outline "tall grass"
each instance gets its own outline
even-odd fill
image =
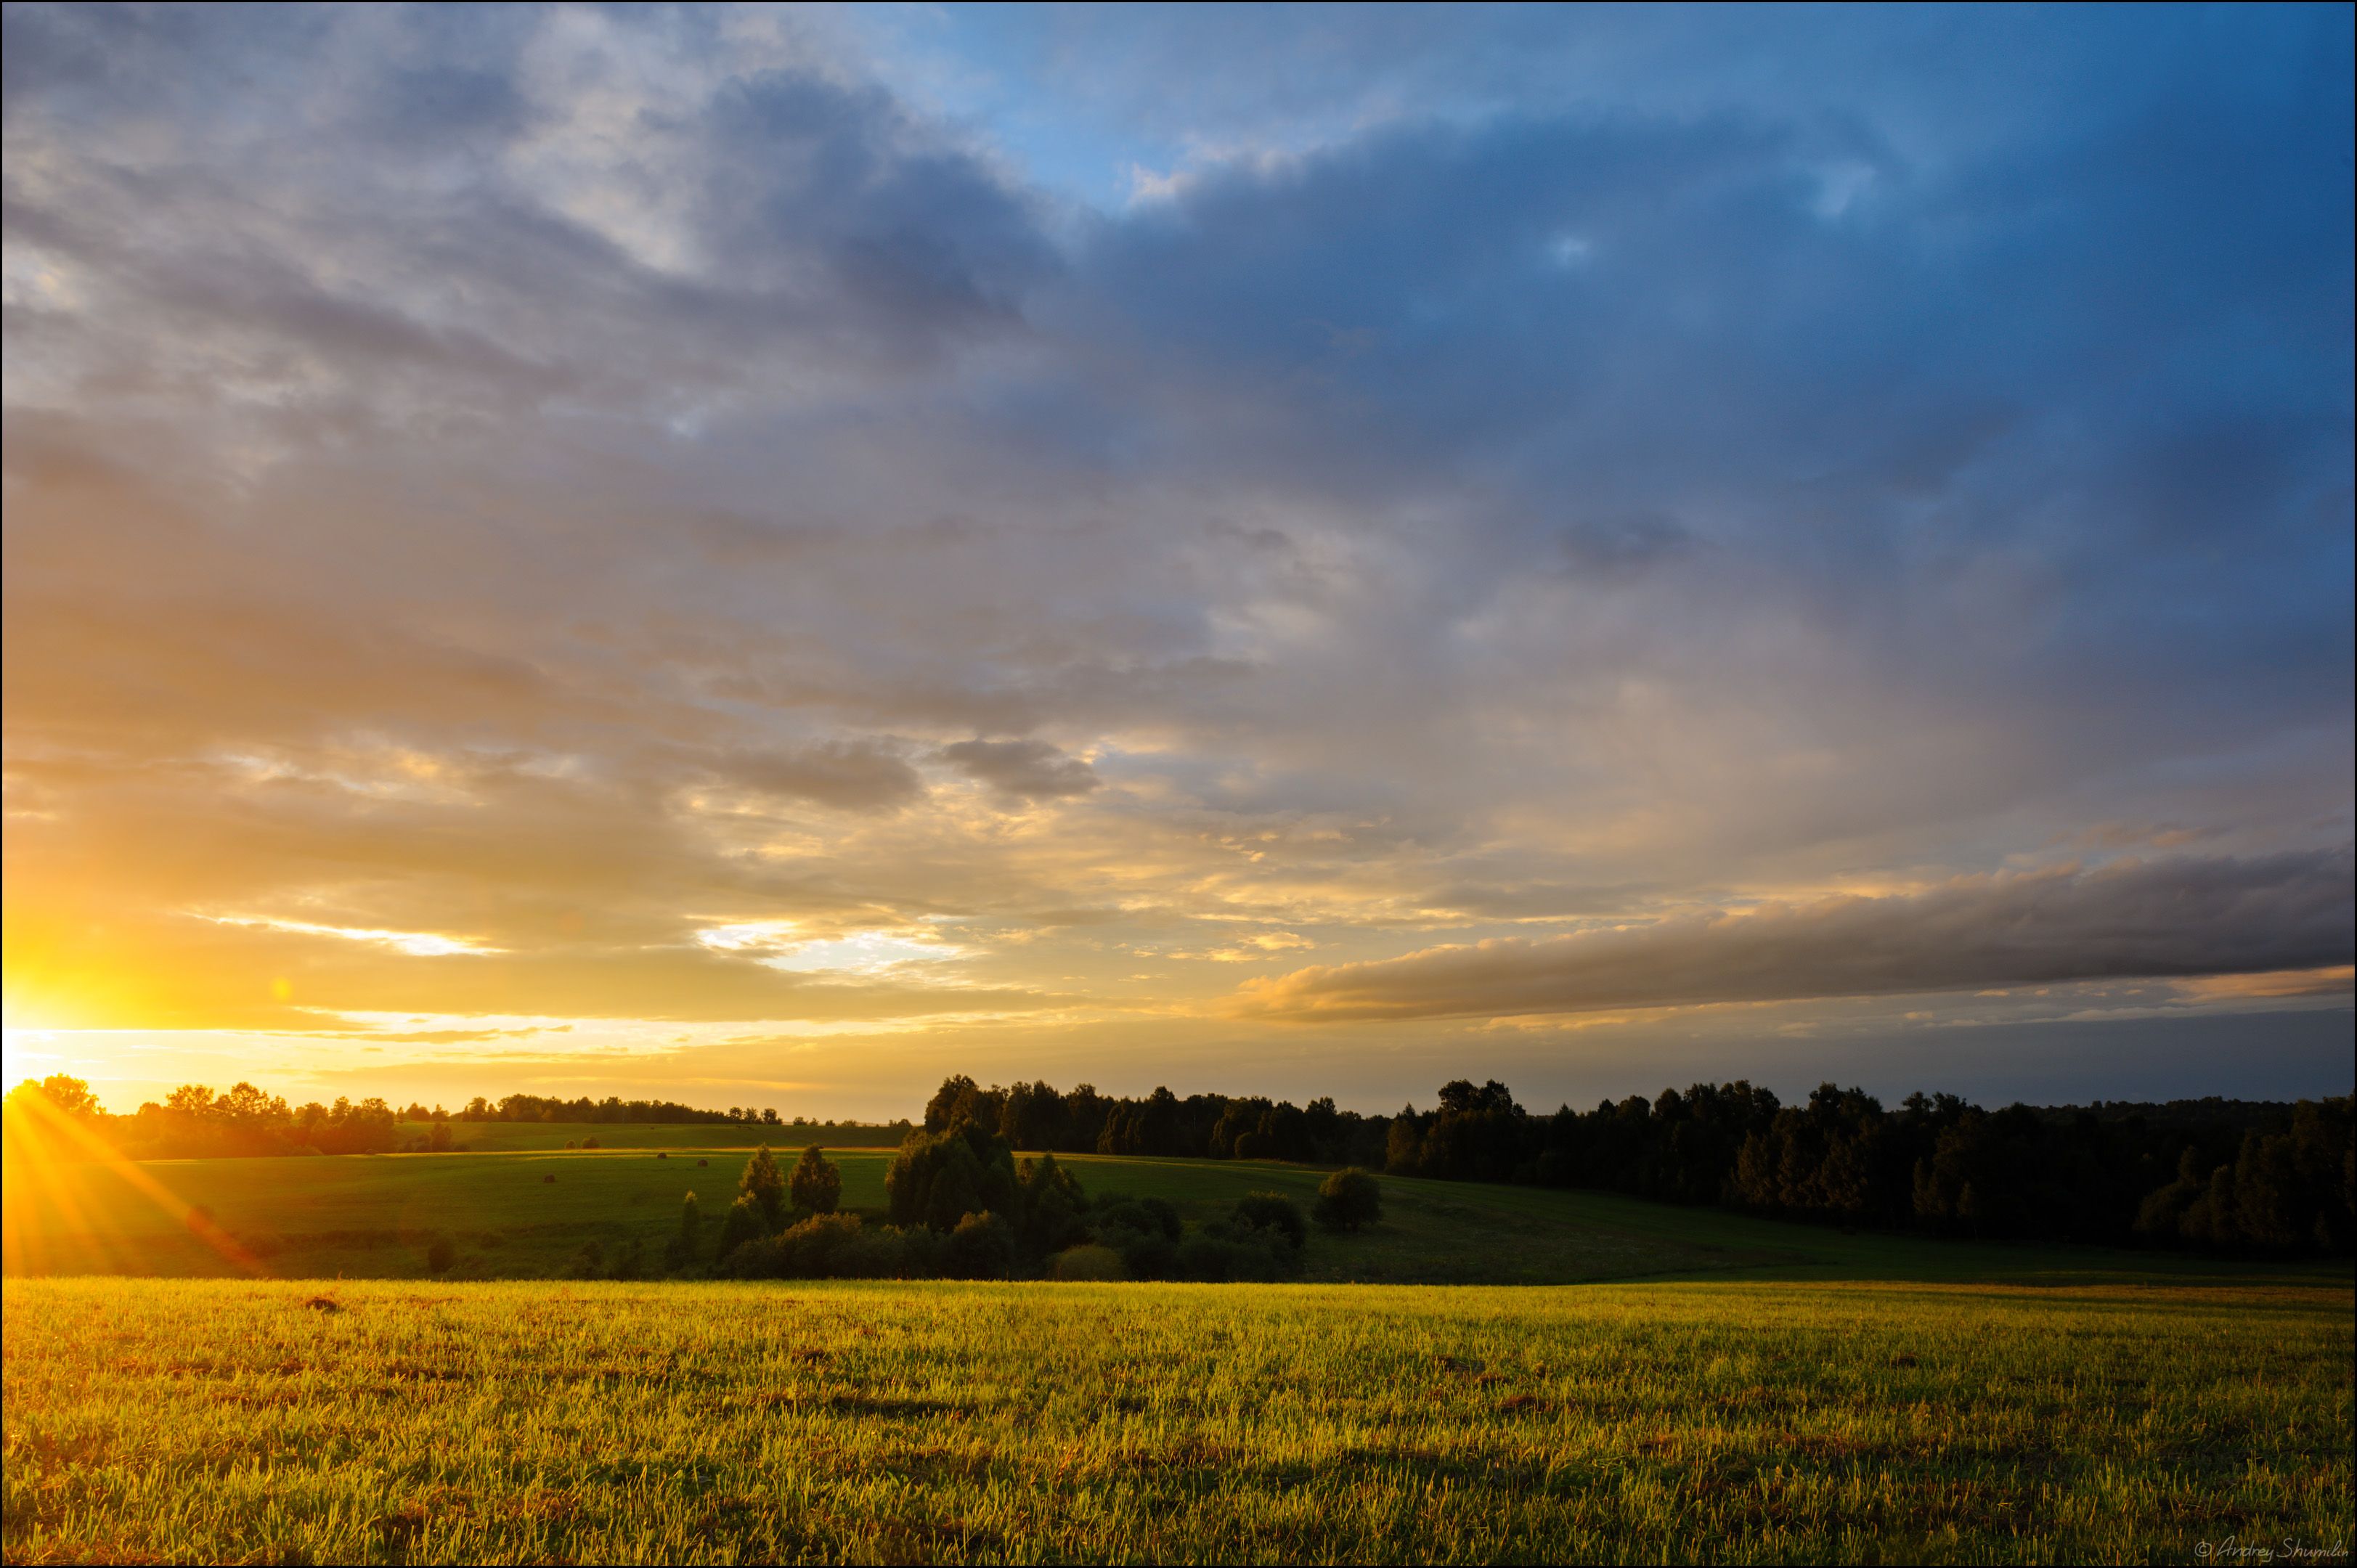
[[[135,1557],[268,1561],[1055,1561],[1059,1560],[2185,1561],[2216,1540],[2347,1543],[2352,1526],[2352,1295],[2349,1289],[2163,1286],[2037,1291],[1961,1285],[1687,1283],[1577,1288],[1103,1285],[565,1285],[13,1280],[6,1284],[5,1551],[12,1563]]]

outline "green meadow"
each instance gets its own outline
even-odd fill
[[[453,1154],[70,1166],[8,1196],[18,1276],[5,1282],[4,1552],[7,1561],[494,1562],[1521,1561],[2184,1562],[2220,1541],[2344,1545],[2351,1536],[2353,1281],[2346,1265],[2257,1269],[2143,1254],[1928,1242],[1765,1222],[1588,1193],[1386,1179],[1383,1223],[1359,1237],[1313,1236],[1302,1284],[579,1282],[554,1277],[583,1243],[667,1239],[688,1189],[714,1214],[732,1196],[746,1151],[692,1145],[566,1151],[557,1147]],[[1076,1157],[1087,1190],[1167,1197],[1200,1225],[1253,1189],[1308,1197],[1323,1172],[1275,1165]],[[885,1150],[840,1152],[846,1207],[880,1207]],[[198,1203],[246,1251],[242,1266],[197,1240],[173,1206]],[[428,1278],[424,1249],[437,1235],[457,1243],[449,1273]]]
[[[13,1255],[25,1273],[311,1278],[424,1278],[436,1237],[453,1242],[452,1279],[532,1279],[561,1275],[587,1242],[608,1255],[638,1240],[651,1254],[677,1231],[683,1196],[694,1191],[708,1221],[730,1203],[750,1146],[688,1144],[589,1150],[562,1146],[601,1129],[557,1126],[537,1129],[538,1148],[453,1154],[146,1161],[126,1171],[98,1163],[65,1165],[10,1199]],[[1573,1283],[1621,1278],[1731,1273],[1753,1279],[1928,1279],[2093,1283],[2164,1278],[2249,1281],[2248,1267],[2159,1254],[2014,1245],[1979,1245],[1856,1234],[1587,1192],[1384,1177],[1385,1222],[1356,1236],[1317,1235],[1308,1251],[1307,1280],[1415,1283]],[[1061,1155],[1092,1197],[1115,1192],[1169,1199],[1191,1224],[1214,1219],[1249,1191],[1278,1191],[1308,1208],[1325,1171],[1275,1163]],[[889,1148],[830,1149],[843,1177],[842,1206],[881,1219]],[[224,1255],[185,1222],[182,1209],[199,1206],[242,1255]],[[2313,1269],[2266,1272],[2289,1280],[2317,1277]]]
[[[1555,1288],[1296,1285],[413,1283],[72,1279],[6,1283],[5,1548],[8,1561],[490,1562],[1510,1561],[2185,1562],[2216,1541],[2346,1542],[2351,1530],[2351,1293],[2337,1287],[1813,1285],[1723,1281]]]

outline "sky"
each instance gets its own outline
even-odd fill
[[[1551,1109],[1702,1079],[1955,1090],[1990,1102],[2348,1092],[2357,908],[2352,857],[2352,13],[2348,6],[1942,9],[10,6],[5,16],[5,662],[6,1077],[73,1071],[121,1112],[180,1082],[250,1079],[293,1098],[622,1094],[825,1117],[910,1114],[943,1075],[1284,1096],[1384,1112],[1467,1075]]]

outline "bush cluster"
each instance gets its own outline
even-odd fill
[[[969,1122],[936,1133],[911,1133],[887,1174],[888,1218],[880,1225],[833,1209],[840,1195],[840,1178],[817,1149],[807,1152],[780,1200],[776,1164],[765,1147],[750,1158],[714,1251],[714,1272],[731,1278],[1172,1279],[1211,1281],[1286,1279],[1299,1274],[1310,1229],[1298,1206],[1278,1193],[1254,1193],[1192,1235],[1168,1200],[1107,1194],[1092,1200],[1051,1154],[1017,1162],[1003,1138]],[[693,1258],[700,1220],[691,1200],[665,1264],[677,1269]]]

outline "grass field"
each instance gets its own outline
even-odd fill
[[[746,1150],[677,1144],[659,1151],[537,1149],[502,1153],[146,1162],[125,1172],[92,1163],[51,1166],[9,1192],[10,1266],[27,1274],[424,1278],[431,1239],[447,1234],[457,1246],[454,1279],[553,1278],[587,1241],[611,1251],[636,1238],[653,1254],[676,1230],[683,1195],[694,1190],[708,1219],[733,1199]],[[1306,1262],[1309,1280],[1398,1283],[1563,1283],[1657,1275],[1735,1273],[1760,1279],[1932,1279],[2089,1283],[2169,1277],[2251,1280],[2248,1269],[2155,1254],[1961,1244],[1862,1235],[1587,1193],[1385,1177],[1385,1222],[1361,1236],[1315,1236]],[[1255,1163],[1069,1156],[1088,1192],[1166,1197],[1195,1223],[1219,1216],[1248,1191],[1275,1189],[1308,1205],[1322,1170]],[[835,1150],[845,1207],[881,1214],[889,1150]],[[186,1205],[199,1205],[245,1255],[230,1257],[200,1239],[181,1218]],[[2318,1277],[2311,1269],[2274,1272],[2288,1280]]]
[[[2351,1532],[2353,1282],[2346,1264],[2259,1269],[2163,1256],[1861,1236],[1592,1194],[1385,1178],[1385,1220],[1361,1237],[1314,1237],[1303,1285],[578,1283],[550,1279],[584,1242],[668,1238],[687,1189],[715,1213],[735,1192],[743,1148],[564,1150],[561,1146],[447,1155],[59,1165],[9,1185],[10,1256],[18,1269],[86,1277],[8,1279],[5,1356],[5,1558],[292,1562],[1248,1560],[2190,1561],[2203,1542],[2346,1544]],[[1308,1197],[1323,1172],[1275,1165],[1084,1157],[1071,1162],[1090,1191],[1166,1197],[1199,1224],[1254,1189]],[[839,1151],[846,1206],[878,1208],[888,1151]],[[193,1203],[251,1251],[241,1263],[203,1242],[179,1216]],[[425,1280],[425,1246],[437,1233],[460,1243],[452,1275]]]
[[[2203,1541],[2345,1543],[2351,1535],[2352,1295],[2346,1285],[2280,1288],[1671,1283],[1563,1289],[1175,1285],[345,1283],[84,1280],[6,1283],[5,1555],[12,1562],[138,1559],[284,1562],[1243,1560],[2194,1561]]]

